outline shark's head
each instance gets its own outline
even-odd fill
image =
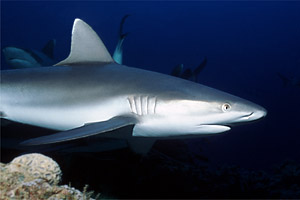
[[[146,117],[143,123],[135,127],[134,134],[137,136],[149,136],[155,131],[158,135],[156,136],[177,136],[186,135],[209,134],[219,133],[230,130],[232,126],[249,122],[254,121],[266,116],[267,112],[264,108],[251,102],[224,92],[198,84],[196,87],[192,87],[183,93],[167,93],[157,98],[153,117]]]

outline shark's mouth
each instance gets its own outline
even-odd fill
[[[240,119],[244,120],[248,120],[254,113],[255,112],[251,112],[250,114],[245,115],[240,118]]]
[[[226,126],[230,126],[231,127],[240,125],[252,123],[253,122],[257,120],[253,118],[254,114],[254,112],[251,112],[251,113],[240,117],[237,121],[229,124],[225,124]]]
[[[234,126],[242,124],[251,122],[252,120],[249,121],[250,117],[255,113],[253,112],[250,113],[245,115],[244,115],[238,118],[238,120],[231,123],[227,123],[213,124],[199,124],[198,127],[204,131],[206,131],[210,133],[218,133],[228,131]]]

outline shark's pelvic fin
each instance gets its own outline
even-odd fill
[[[34,145],[47,144],[60,142],[72,140],[91,136],[99,134],[105,132],[114,130],[125,126],[137,124],[137,120],[133,117],[127,116],[118,116],[106,121],[87,124],[81,127],[65,131],[50,135],[27,140],[21,143],[21,145]]]
[[[74,22],[73,26],[71,42],[71,50],[69,56],[64,60],[55,65],[76,65],[85,64],[85,65],[89,64],[94,65],[92,64],[109,63],[114,62],[110,54],[106,48],[102,41],[98,36],[96,32],[87,24],[83,21],[77,18]]]

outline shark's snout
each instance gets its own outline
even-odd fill
[[[249,120],[253,121],[256,120],[257,120],[266,116],[267,114],[267,110],[265,108],[261,107],[260,108],[255,110],[252,114],[253,115],[249,116]]]
[[[226,125],[233,126],[250,123],[258,120],[266,116],[267,114],[267,110],[259,105],[253,104],[252,105],[248,107],[246,112],[249,112],[241,115],[235,119],[231,121],[229,120],[225,123],[224,124]]]

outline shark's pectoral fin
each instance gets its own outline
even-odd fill
[[[126,116],[119,116],[110,119],[106,121],[92,123],[86,124],[84,126],[73,129],[66,131],[61,132],[47,136],[44,136],[32,139],[27,140],[21,143],[21,145],[37,145],[54,143],[66,141],[73,140],[85,137],[87,137],[114,130],[125,126],[132,125],[137,123],[137,121],[134,117]]]

